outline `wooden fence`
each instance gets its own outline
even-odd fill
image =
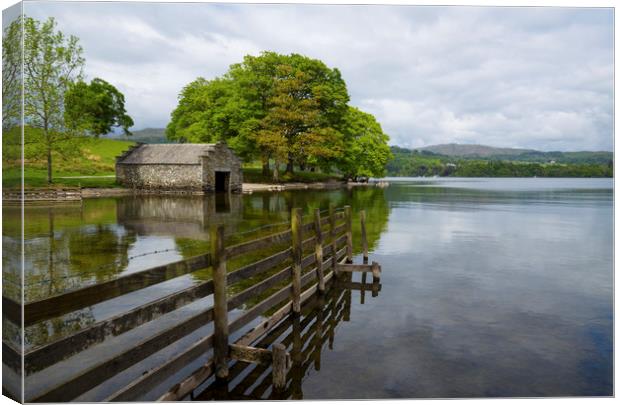
[[[161,396],[159,400],[179,400],[190,394],[210,377],[216,375],[219,381],[227,379],[231,372],[227,364],[232,360],[273,366],[274,385],[284,390],[290,363],[290,355],[282,345],[276,345],[270,350],[249,345],[265,335],[290,314],[299,314],[303,303],[315,295],[324,293],[328,282],[337,274],[353,271],[368,271],[373,273],[373,280],[378,281],[380,268],[377,264],[356,266],[348,264],[352,262],[352,235],[350,206],[338,211],[330,205],[329,215],[324,217],[316,210],[311,221],[303,223],[300,209],[292,209],[290,229],[238,244],[226,245],[222,225],[211,229],[211,251],[191,258],[126,275],[113,280],[79,289],[24,305],[24,325],[29,326],[181,276],[209,267],[214,271],[212,278],[99,322],[53,342],[28,350],[24,357],[25,373],[33,379],[40,372],[98,344],[111,337],[120,335],[207,296],[213,295],[213,305],[178,323],[167,327],[108,358],[98,360],[78,372],[64,376],[62,380],[33,393],[28,393],[28,376],[26,382],[26,402],[60,402],[71,401],[127,369],[213,321],[213,332],[201,338],[109,396],[105,401],[129,401],[139,399],[180,371],[189,363],[213,349],[213,357]],[[268,249],[272,250],[282,246],[282,250],[232,271],[227,270],[229,261]],[[229,335],[241,331],[266,312],[277,308],[269,318],[247,332],[233,343],[229,343]],[[227,294],[231,286],[257,276],[263,278],[234,295]],[[21,313],[4,310],[4,315],[16,324],[21,324]],[[3,354],[19,362],[19,354],[3,343]],[[361,215],[365,262],[368,256],[365,238],[365,214]],[[243,307],[244,311],[232,321],[228,319],[229,311]],[[4,299],[4,308],[19,309],[19,304]],[[253,301],[266,295],[259,303]]]

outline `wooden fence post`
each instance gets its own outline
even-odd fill
[[[363,211],[360,211],[361,233],[361,238],[363,254],[363,263],[366,264],[368,263],[368,245],[366,231],[366,215],[365,210],[361,210]]]
[[[343,313],[343,320],[346,322],[350,321],[351,308],[352,300],[352,291],[349,287],[345,291],[345,299],[344,303],[345,307]],[[350,284],[352,281],[352,272],[347,272],[345,275],[346,282]]]
[[[293,290],[292,305],[293,313],[298,314],[301,312],[300,302],[301,288],[302,253],[302,217],[300,208],[293,208],[291,214],[292,251],[293,257],[293,265],[292,284]]]
[[[274,386],[275,390],[281,390],[285,387],[288,368],[286,347],[281,343],[275,343],[272,348],[272,353],[273,357],[272,364],[272,379]]]
[[[321,365],[321,352],[323,344],[323,332],[324,314],[324,310],[326,306],[325,296],[321,296],[318,298],[317,305],[319,311],[317,314],[317,319],[315,324],[316,328],[314,339],[314,349],[313,353],[314,361],[314,367],[316,371],[320,371]]]
[[[374,297],[378,296],[378,288],[380,280],[380,277],[379,266],[377,262],[373,261],[372,264],[373,283],[372,286],[372,296]]]
[[[321,222],[320,209],[317,208],[314,213],[315,231],[316,236],[315,251],[315,255],[317,268],[318,288],[319,292],[322,293],[325,291],[325,287],[323,267],[323,248],[322,246],[323,242],[321,226]]]
[[[211,227],[211,256],[213,273],[214,295],[214,360],[216,376],[221,379],[228,378],[228,327],[227,286],[226,253],[224,242],[224,229],[223,225]]]
[[[346,231],[346,244],[347,242],[346,251],[346,263],[353,263],[352,238],[352,226],[351,211],[351,207],[347,205],[344,207],[345,211]]]
[[[367,278],[367,273],[365,272],[363,272],[361,278],[361,282],[360,299],[360,303],[362,306],[365,302],[365,289]]]
[[[334,272],[334,274],[337,274],[336,269],[337,250],[336,237],[336,233],[335,231],[336,225],[335,208],[333,203],[329,203],[330,232],[332,252],[332,269]]]

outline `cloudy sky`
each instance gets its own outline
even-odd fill
[[[352,104],[375,115],[391,138],[390,144],[412,147],[451,142],[553,150],[613,150],[613,13],[612,9],[462,7],[209,4],[26,2],[25,13],[41,20],[53,15],[63,33],[78,35],[85,50],[87,78],[100,77],[117,86],[126,96],[126,105],[136,124],[135,129],[166,126],[182,87],[199,76],[209,79],[224,74],[230,64],[238,62],[247,54],[256,55],[265,50],[287,53],[299,53],[324,61],[328,66],[340,69],[349,89]]]

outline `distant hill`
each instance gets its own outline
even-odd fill
[[[420,148],[418,149],[429,151],[438,154],[448,156],[471,157],[489,157],[497,155],[516,155],[528,152],[535,152],[534,150],[511,148],[501,148],[475,144],[462,144],[451,143],[447,144],[432,145]]]
[[[542,163],[547,163],[553,161],[557,163],[602,164],[606,164],[613,160],[613,152],[603,151],[582,151],[570,152],[550,151],[546,152],[529,149],[509,148],[502,148],[483,145],[463,144],[458,144],[452,143],[450,144],[433,145],[415,149],[425,153],[431,153],[437,155],[456,158],[467,159],[497,160],[523,162]]]
[[[105,136],[109,138],[113,139],[145,143],[149,144],[168,143],[172,143],[165,137],[165,128],[146,128],[141,130],[132,131],[132,135],[126,136],[123,134],[109,134]]]

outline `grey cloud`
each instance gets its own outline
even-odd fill
[[[610,9],[392,6],[349,6],[126,3],[82,3],[28,2],[26,13],[38,18],[55,17],[63,31],[79,36],[85,50],[88,76],[102,76],[118,86],[126,95],[129,110],[136,122],[136,127],[165,126],[182,87],[197,77],[213,78],[224,73],[230,64],[240,61],[245,54],[257,54],[263,50],[303,53],[340,69],[351,93],[351,103],[376,115],[394,144],[412,147],[445,142],[465,142],[552,150],[611,149],[613,140],[613,13]]]

